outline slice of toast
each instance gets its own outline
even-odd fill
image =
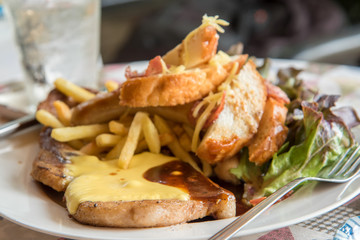
[[[264,109],[267,97],[267,90],[265,81],[257,71],[256,66],[250,59],[242,68],[236,77],[232,81],[230,85],[230,89],[226,91],[224,107],[215,121],[207,130],[196,152],[199,158],[212,164],[233,156],[252,138],[257,131]]]
[[[148,76],[142,76],[129,79],[122,84],[120,95],[120,105],[123,105],[133,107],[158,106],[173,106],[188,103],[199,99],[205,96],[210,92],[216,90],[219,85],[225,80],[228,74],[227,69],[221,65],[217,65],[215,66],[209,66],[202,68],[196,68],[191,70],[187,70],[179,73],[171,73],[159,74]]]

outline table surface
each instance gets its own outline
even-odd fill
[[[360,216],[360,195],[347,203],[325,214],[298,224],[267,232],[244,237],[241,237],[242,240],[259,239],[259,240],[272,239],[292,239],[296,240],[317,239],[333,239],[337,229],[347,221],[350,217]],[[25,99],[19,101],[19,92],[13,91],[1,91],[10,83],[19,83],[21,86],[21,81],[23,77],[19,64],[19,59],[17,51],[12,41],[11,32],[8,26],[4,21],[0,19],[0,32],[5,33],[0,35],[0,102],[5,98],[7,103],[11,102],[13,107],[20,109],[24,106]],[[41,240],[50,239],[64,239],[54,236],[48,235],[31,230],[11,222],[0,216],[0,239],[6,240],[15,239],[37,239]],[[117,66],[105,66],[105,79],[114,79],[117,75]],[[12,101],[13,97],[17,101]]]

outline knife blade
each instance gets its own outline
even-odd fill
[[[10,135],[30,127],[35,125],[39,123],[38,122],[33,114],[30,114],[12,121],[6,123],[0,126],[0,138],[3,138]]]

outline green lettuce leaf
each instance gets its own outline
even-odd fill
[[[340,155],[353,145],[354,141],[350,131],[341,119],[332,113],[330,109],[334,104],[336,100],[334,96],[321,96],[316,103],[302,102],[303,120],[304,140],[296,145],[291,146],[287,152],[280,154],[275,154],[268,170],[264,177],[262,186],[255,195],[255,198],[269,195],[287,183],[299,177],[315,176],[324,168],[331,165],[336,162]]]
[[[261,185],[263,181],[263,172],[262,168],[258,166],[254,163],[249,161],[248,150],[247,148],[243,148],[241,152],[238,154],[240,155],[239,162],[237,168],[230,169],[230,173],[234,175],[239,179],[241,179],[247,183],[252,185],[255,189],[258,189]]]

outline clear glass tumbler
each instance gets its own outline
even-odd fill
[[[44,99],[51,88],[53,88],[53,82],[59,77],[64,78],[81,86],[88,87],[97,87],[101,67],[101,63],[99,51],[100,27],[100,17],[101,5],[100,0],[6,0],[5,2],[11,17],[14,26],[15,36],[22,58],[22,63],[26,77],[26,87],[30,102],[30,105],[34,107],[40,101]]]

